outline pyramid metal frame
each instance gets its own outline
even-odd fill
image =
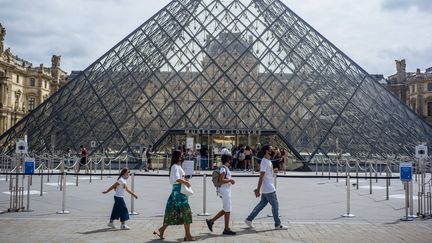
[[[38,152],[77,147],[97,140],[96,151],[102,148],[109,148],[117,153],[134,150],[136,144],[158,144],[173,129],[247,129],[276,130],[279,136],[299,159],[308,160],[318,153],[343,152],[358,157],[405,155],[411,156],[415,145],[424,142],[430,144],[432,129],[427,123],[378,83],[364,70],[279,0],[174,0],[126,37],[80,74],[0,137],[1,152],[12,152],[17,139],[27,134],[31,151]]]

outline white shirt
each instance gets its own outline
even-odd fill
[[[170,182],[170,184],[179,184],[176,181],[179,179],[183,178],[185,176],[185,172],[184,171],[180,165],[174,164],[171,168],[169,180]]]
[[[115,196],[118,197],[124,197],[125,191],[125,184],[127,184],[126,180],[122,177],[119,178],[121,179],[118,179],[117,183],[119,184],[115,189]]]
[[[225,173],[226,175],[225,174],[224,178],[229,179],[231,179],[231,173],[229,169],[225,166],[221,166],[220,170],[220,174]],[[226,192],[230,191],[231,183],[230,181],[229,183],[225,183],[220,186],[220,190],[221,192],[224,191],[228,191]]]
[[[267,194],[265,193],[271,193],[276,191],[274,184],[273,170],[273,166],[271,161],[265,158],[264,157],[261,161],[260,168],[260,172],[265,172],[265,174],[261,188],[261,193]]]

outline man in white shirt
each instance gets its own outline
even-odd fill
[[[252,211],[245,221],[245,222],[250,228],[254,227],[252,221],[269,202],[272,207],[272,212],[275,224],[275,229],[278,230],[287,229],[287,227],[281,224],[279,217],[279,206],[276,193],[276,189],[274,185],[274,172],[272,163],[270,159],[270,155],[272,148],[268,145],[264,145],[261,149],[263,156],[260,166],[260,175],[257,187],[254,191],[257,198],[261,195],[261,200]]]

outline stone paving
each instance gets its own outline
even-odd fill
[[[192,226],[192,232],[200,242],[357,242],[432,242],[432,220],[416,220],[412,222],[402,222],[398,219],[404,215],[404,200],[397,195],[403,195],[403,187],[399,180],[393,180],[390,189],[390,200],[385,200],[385,181],[373,182],[373,194],[369,194],[369,181],[359,180],[360,189],[351,188],[351,212],[357,216],[353,218],[344,218],[339,215],[346,213],[346,193],[345,180],[318,178],[309,179],[301,178],[279,178],[277,184],[281,218],[282,222],[288,226],[288,230],[280,231],[273,230],[273,221],[270,216],[270,206],[263,210],[255,221],[255,229],[247,229],[243,220],[259,200],[254,198],[252,191],[257,182],[257,178],[235,178],[237,182],[233,189],[232,229],[238,233],[236,236],[221,236],[223,220],[216,222],[214,232],[209,232],[204,221],[205,217],[195,216],[203,211],[203,177],[195,177],[191,179],[196,194],[189,199],[194,215],[194,222]],[[140,198],[134,202],[134,210],[140,214],[132,216],[128,224],[132,229],[128,231],[108,229],[106,225],[113,202],[112,195],[103,195],[101,192],[112,184],[116,178],[108,178],[92,177],[91,184],[89,176],[79,176],[79,187],[75,186],[76,178],[69,175],[67,179],[66,209],[72,212],[66,215],[59,215],[55,212],[61,209],[62,193],[57,186],[58,176],[52,176],[49,183],[44,176],[43,187],[44,195],[39,197],[40,179],[37,175],[33,177],[33,181],[30,208],[33,212],[6,213],[0,214],[0,242],[117,242],[121,241],[138,242],[182,242],[184,236],[183,227],[177,226],[169,227],[166,233],[166,239],[162,241],[151,233],[161,225],[166,200],[170,192],[170,187],[167,177],[135,177],[135,190]],[[207,177],[207,197],[206,212],[214,213],[221,209],[221,202],[215,195],[211,180]],[[9,206],[8,183],[0,175],[0,211],[6,211]],[[128,196],[127,203],[130,210],[130,200]],[[357,183],[356,179],[351,179],[351,183]]]

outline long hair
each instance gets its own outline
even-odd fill
[[[174,150],[172,154],[172,158],[170,167],[169,168],[169,174],[170,174],[172,166],[175,164],[176,164],[180,161],[182,153],[180,150]]]
[[[128,172],[129,172],[129,169],[125,167],[125,168],[122,169],[119,176],[117,180],[118,180],[124,175]]]

